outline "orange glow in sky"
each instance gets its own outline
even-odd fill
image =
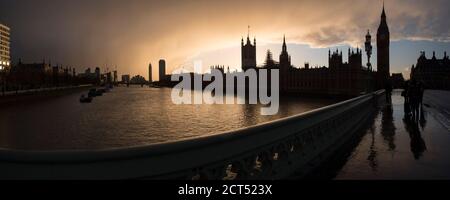
[[[15,0],[2,3],[0,10],[3,14],[0,20],[12,27],[12,39],[13,59],[17,62],[19,55],[23,60],[31,62],[40,61],[44,58],[60,64],[75,67],[79,73],[88,67],[117,68],[119,74],[148,75],[147,66],[151,62],[155,68],[153,80],[157,80],[157,64],[159,59],[163,58],[167,61],[168,73],[179,67],[188,67],[196,60],[201,59],[206,67],[210,65],[224,65],[236,69],[240,68],[240,39],[247,36],[247,27],[251,25],[250,34],[251,38],[256,37],[258,45],[258,64],[262,64],[266,50],[272,48],[276,60],[278,56],[276,48],[281,48],[281,38],[286,34],[289,51],[292,56],[293,64],[299,67],[305,62],[309,62],[313,65],[326,65],[328,48],[343,45],[362,46],[367,29],[371,30],[375,47],[376,29],[379,24],[382,2],[374,0],[344,0],[340,1],[328,0],[319,1],[311,0],[282,0],[215,1],[199,0],[194,1],[98,0],[94,1],[82,0],[41,0],[39,1]],[[399,57],[394,48],[391,52],[393,72],[408,73],[407,68],[414,64],[420,51],[424,49],[433,49],[437,51],[449,49],[450,34],[448,20],[449,16],[448,9],[450,1],[441,0],[402,0],[385,0],[392,41],[430,41],[430,44],[419,45],[415,48],[405,48],[410,44],[399,43]],[[407,51],[407,55],[402,55],[402,48]],[[21,10],[20,14],[14,10]]]

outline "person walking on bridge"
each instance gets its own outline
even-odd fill
[[[405,116],[409,116],[410,114],[410,104],[409,93],[409,89],[410,81],[405,81],[403,86],[403,90],[401,94],[404,98],[404,110]]]
[[[409,92],[410,106],[412,111],[413,119],[417,121],[419,117],[420,100],[421,96],[421,90],[419,85],[417,81],[416,80],[412,80],[409,88]]]
[[[392,98],[391,100],[392,92],[393,88],[391,83],[389,79],[386,83],[385,87],[386,97],[386,102],[389,106],[391,104]]]
[[[418,83],[419,101],[420,108],[423,109],[423,99],[425,90],[424,85],[425,84],[421,81],[416,82]]]

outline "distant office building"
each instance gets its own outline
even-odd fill
[[[101,83],[106,84],[113,84],[113,76],[111,72],[107,72],[101,75],[102,78],[100,79],[102,80]]]
[[[95,72],[96,77],[99,81],[101,76],[101,71],[99,67],[96,67]]]
[[[122,80],[121,78],[122,83],[126,84],[130,83],[130,75],[122,75]]]
[[[165,60],[161,59],[159,62],[159,81],[161,82],[166,80],[166,64]]]
[[[116,69],[114,72],[113,70],[113,75],[114,73],[113,77],[114,75],[113,83],[116,84],[118,80],[118,74]]]
[[[12,87],[20,86],[49,86],[53,84],[54,80],[53,75],[53,68],[50,64],[45,62],[41,63],[25,64],[19,61],[19,63],[10,69],[9,78],[8,82],[11,87],[12,84],[16,85]]]
[[[10,69],[11,62],[10,53],[10,28],[7,26],[0,23],[0,71],[5,71],[9,69]]]
[[[71,75],[71,72],[72,70],[66,67],[64,69],[62,66],[58,65],[56,66],[54,66],[50,69],[52,69],[52,85],[55,86],[61,86],[66,85],[71,82],[69,80],[69,75]]]
[[[19,63],[11,67],[9,71],[7,79],[9,87],[19,87],[23,89],[30,89],[42,87],[62,86],[66,85],[70,85],[74,83],[75,79],[73,75],[73,69],[66,67],[63,68],[62,65],[52,66],[44,61],[41,63],[29,63],[31,64],[22,63],[19,59]]]
[[[80,83],[87,84],[100,84],[101,80],[100,68],[98,66],[93,73],[91,70],[91,68],[87,68],[84,73],[82,73],[78,74],[78,76]]]
[[[153,82],[152,79],[152,65],[150,62],[148,70],[149,76],[149,80],[148,78],[149,81],[147,82],[152,83]]]
[[[411,78],[424,83],[426,89],[433,89],[450,90],[450,61],[449,57],[445,51],[443,59],[437,59],[434,51],[433,56],[430,60],[426,58],[425,52],[421,52],[421,54],[417,62],[416,66],[413,65],[411,71]]]
[[[147,83],[147,82],[143,76],[137,75],[133,77],[132,77],[130,81],[130,84],[143,85]]]

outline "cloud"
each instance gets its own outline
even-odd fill
[[[314,47],[325,47],[340,44],[361,45],[368,28],[374,37],[380,18],[382,0],[339,0],[292,0],[278,1],[262,0],[196,1],[100,0],[2,0],[0,21],[8,23],[13,29],[13,58],[21,57],[27,60],[40,60],[44,57],[50,58],[54,61],[74,66],[80,70],[89,66],[118,66],[120,73],[146,74],[146,67],[150,61],[155,65],[160,58],[164,58],[168,61],[169,71],[183,65],[202,52],[208,52],[223,48],[232,48],[239,45],[241,36],[246,36],[247,26],[251,24],[250,35],[257,37],[258,44],[279,42],[284,33],[290,42],[310,45]],[[449,14],[450,0],[386,0],[386,8],[392,39],[397,40],[407,39],[417,40],[450,41]]]

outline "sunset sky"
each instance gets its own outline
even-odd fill
[[[166,59],[169,72],[181,67],[190,68],[195,60],[201,60],[205,66],[220,64],[240,69],[240,39],[247,36],[247,27],[251,25],[250,34],[251,38],[256,37],[257,41],[258,64],[263,64],[265,52],[270,48],[277,61],[284,33],[287,37],[288,49],[294,65],[302,68],[305,61],[313,65],[327,65],[328,48],[340,47],[346,58],[348,46],[361,47],[368,29],[372,32],[374,48],[376,45],[376,30],[379,24],[382,5],[382,0],[298,0],[288,1],[248,0],[244,1],[194,0],[162,1],[142,0],[0,0],[0,22],[9,25],[12,30],[12,56],[15,63],[20,57],[25,62],[40,62],[44,58],[55,64],[76,67],[78,72],[88,67],[117,68],[120,74],[142,75],[147,78],[147,66],[150,61],[154,67],[154,80],[157,79],[157,63],[160,58]],[[450,52],[450,0],[386,0],[386,9],[391,36],[391,72],[402,72],[405,76],[409,76],[408,68],[415,63],[420,51],[425,50],[430,58],[433,50],[440,59],[446,51]],[[376,67],[376,47],[371,61]],[[367,61],[364,55],[363,64]]]

